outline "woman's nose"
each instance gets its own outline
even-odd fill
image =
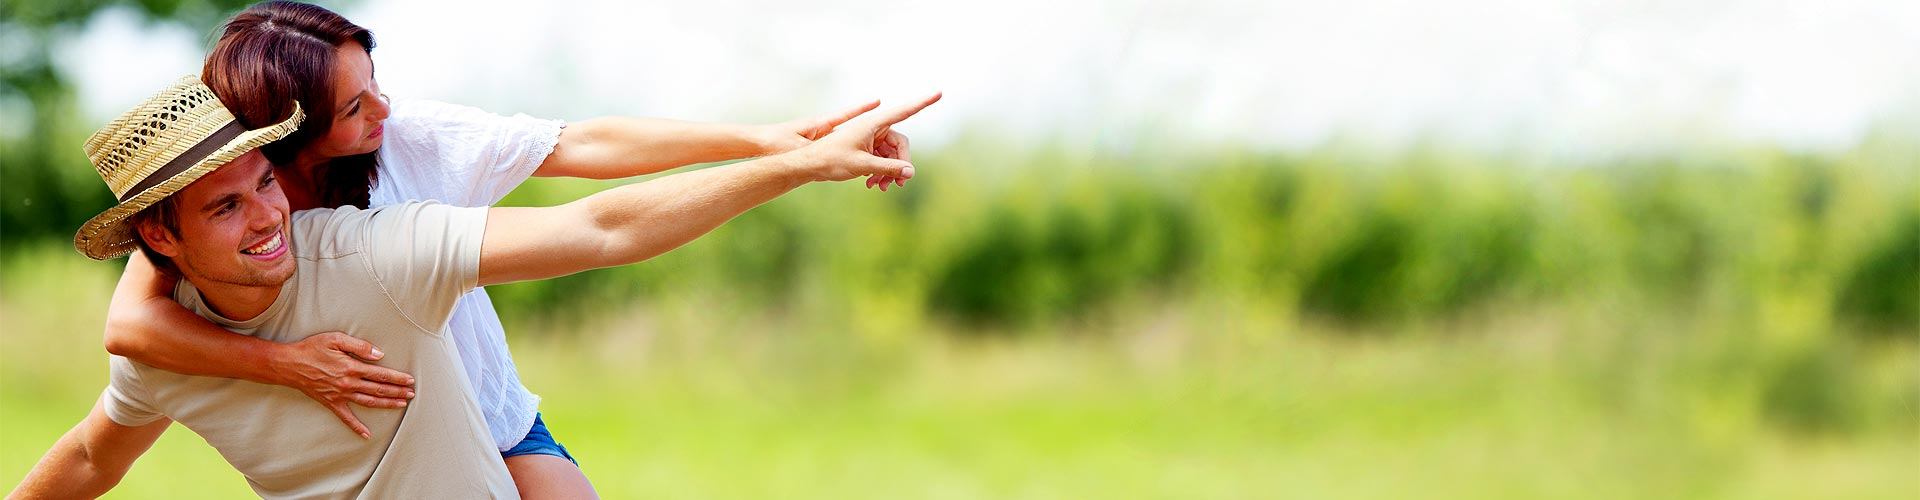
[[[385,93],[380,93],[375,101],[372,112],[368,114],[369,118],[376,122],[385,120],[390,114],[391,110],[391,100]]]

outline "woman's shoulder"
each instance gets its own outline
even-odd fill
[[[557,136],[558,126],[521,115],[505,117],[475,107],[423,99],[395,98],[386,123],[386,132],[379,154],[380,179],[372,193],[375,203],[415,199],[435,198],[458,205],[485,204],[492,194],[474,192],[487,186],[503,162],[516,161],[517,156],[510,153],[540,136]]]
[[[384,123],[386,135],[382,145],[383,154],[387,156],[399,156],[398,160],[437,159],[448,154],[458,154],[459,146],[478,142],[488,130],[491,114],[476,108],[432,100],[395,98],[392,104],[392,111]],[[448,151],[449,146],[456,151]]]
[[[441,195],[445,184],[452,182],[445,170],[479,161],[481,147],[476,147],[481,127],[470,118],[461,118],[472,108],[431,100],[395,98],[392,103],[392,112],[384,122],[385,134],[378,152],[378,179],[370,194],[372,204],[381,205],[417,198]]]
[[[387,120],[390,127],[395,125],[411,128],[415,126],[432,128],[468,125],[477,125],[499,119],[498,115],[473,107],[433,100],[409,98],[395,98],[392,102],[392,110]]]

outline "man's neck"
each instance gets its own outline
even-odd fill
[[[205,280],[196,280],[190,277],[188,281],[193,284],[207,306],[221,317],[240,322],[250,321],[266,311],[277,300],[284,284],[271,286],[250,286],[221,283],[210,283]]]

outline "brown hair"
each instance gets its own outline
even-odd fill
[[[179,231],[176,196],[167,196],[129,217],[130,224],[135,228],[134,241],[139,251],[143,253],[151,265],[160,271],[166,277],[180,277],[181,273],[172,259],[152,249],[139,229],[144,224],[157,224],[177,239]]]
[[[370,53],[375,44],[371,32],[322,7],[303,3],[277,0],[258,3],[235,15],[225,24],[221,37],[206,60],[201,77],[244,127],[255,128],[273,124],[290,117],[296,100],[307,115],[297,131],[285,138],[260,148],[268,160],[277,165],[292,163],[298,152],[329,132],[335,117],[333,90],[330,85],[338,47],[355,41]],[[333,158],[318,170],[317,188],[321,207],[368,206],[371,190],[377,181],[377,152]]]

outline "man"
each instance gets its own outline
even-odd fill
[[[874,156],[872,137],[938,100],[938,93],[907,106],[863,114],[804,149],[611,189],[562,206],[539,208],[463,208],[421,201],[373,209],[311,210],[292,215],[258,147],[291,133],[301,114],[261,130],[242,130],[206,86],[186,78],[117,119],[87,141],[88,154],[121,203],[84,224],[74,241],[81,252],[102,260],[140,249],[159,266],[183,276],[174,297],[188,308],[234,331],[280,341],[312,331],[350,331],[384,348],[383,365],[415,375],[417,394],[404,409],[375,409],[360,415],[373,437],[366,440],[340,440],[331,413],[292,389],[231,379],[179,375],[114,357],[110,384],[88,417],[59,440],[13,493],[21,497],[92,497],[108,491],[173,420],[206,438],[264,498],[435,498],[516,497],[515,488],[490,440],[448,338],[440,332],[456,298],[472,287],[560,276],[591,269],[637,262],[680,246],[745,211],[811,181],[842,181],[869,175],[913,176],[910,163]]]

